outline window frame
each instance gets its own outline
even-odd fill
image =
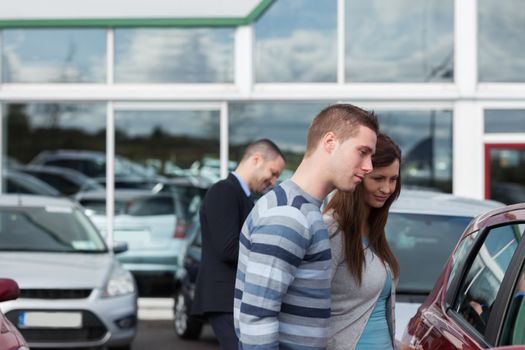
[[[506,219],[507,222],[490,225],[482,228],[469,254],[464,257],[463,261],[459,263],[457,267],[458,271],[448,287],[445,291],[445,296],[444,305],[447,315],[458,324],[462,331],[482,345],[487,347],[496,346],[501,340],[501,335],[505,319],[516,282],[520,275],[521,268],[525,260],[525,239],[521,239],[513,255],[499,289],[487,322],[487,325],[483,334],[478,331],[459,314],[453,308],[458,298],[460,288],[481,248],[492,229],[505,226],[525,223],[523,219],[510,220]],[[502,218],[491,222],[499,222],[504,220],[505,213],[497,215]],[[468,237],[463,237],[462,242]],[[451,266],[447,267],[450,271]]]

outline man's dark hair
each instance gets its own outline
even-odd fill
[[[280,156],[285,162],[285,157],[279,148],[274,142],[266,138],[262,138],[264,139],[259,139],[249,144],[246,148],[241,159],[241,162],[253,155],[253,154],[258,153],[262,154],[266,160],[270,159],[274,159]]]
[[[379,126],[377,116],[372,112],[367,111],[350,104],[336,104],[327,107],[320,112],[314,119],[308,131],[306,155],[310,154],[317,148],[318,144],[327,132],[333,132],[341,143],[347,139],[356,135],[358,131],[358,126],[366,126],[377,134],[379,130]]]

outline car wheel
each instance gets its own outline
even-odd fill
[[[191,302],[189,297],[184,294],[184,293],[180,291],[175,295],[174,312],[174,321],[173,321],[175,333],[181,338],[186,339],[196,339],[200,336],[203,326],[203,322],[195,317],[190,315],[191,306]]]

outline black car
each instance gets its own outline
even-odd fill
[[[198,339],[201,333],[205,320],[201,318],[191,315],[191,308],[194,295],[198,270],[201,260],[202,240],[200,232],[200,225],[195,228],[199,231],[188,246],[185,252],[183,267],[179,271],[176,277],[174,293],[174,314],[173,323],[175,332],[180,338],[187,339]]]

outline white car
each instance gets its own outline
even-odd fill
[[[447,260],[464,230],[473,218],[482,213],[505,204],[493,201],[469,199],[443,193],[418,190],[402,190],[400,197],[391,207],[387,224],[385,228],[387,239],[400,265],[400,277],[396,295],[396,339],[400,341],[405,328],[411,318],[431,291]]]
[[[115,245],[114,251],[109,251],[101,235],[84,213],[82,209],[70,200],[48,197],[21,195],[1,195],[0,200],[0,265],[2,269],[2,277],[17,280],[21,292],[19,299],[3,302],[0,306],[8,319],[19,329],[31,348],[61,348],[68,349],[94,347],[105,347],[111,349],[130,349],[137,330],[137,292],[133,277],[116,259],[114,253],[125,251],[126,245]]]
[[[113,239],[117,241],[126,242],[129,249],[124,254],[119,254],[118,259],[126,269],[132,272],[138,284],[140,295],[149,294],[162,287],[172,287],[176,274],[182,263],[182,253],[188,243],[190,228],[194,223],[201,197],[190,190],[194,190],[198,192],[200,188],[177,186],[180,191],[186,190],[191,193],[175,193],[168,190],[159,193],[143,190],[115,190],[115,213],[113,225]],[[107,221],[106,216],[106,191],[81,192],[75,198],[105,238]]]

